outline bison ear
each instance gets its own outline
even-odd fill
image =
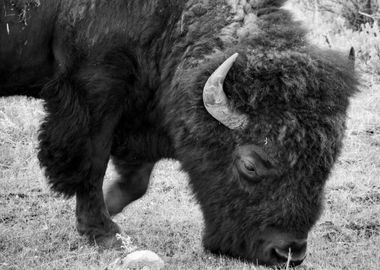
[[[350,49],[349,56],[350,57],[348,57],[351,62],[352,60],[353,65],[355,62],[355,58],[356,58],[355,54],[355,50],[354,47],[351,47]]]
[[[351,67],[354,71],[355,67],[355,51],[354,47],[351,47],[348,58],[350,63],[350,69]]]
[[[221,64],[213,73],[208,79],[204,87],[203,92],[203,102],[206,109],[213,117],[227,127],[231,129],[244,129],[248,123],[248,119],[247,115],[239,113],[233,110],[230,106],[227,98],[223,89],[223,84],[228,72],[238,57],[238,53],[235,53]]]
[[[349,56],[349,60],[353,61],[354,63],[355,61],[355,51],[354,47],[351,47],[350,49]]]

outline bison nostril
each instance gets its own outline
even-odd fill
[[[283,260],[286,261],[288,260],[288,257],[290,253],[285,251],[286,250],[283,250],[279,248],[274,248],[273,250],[273,254],[278,258]]]
[[[305,259],[306,255],[306,241],[302,243],[293,243],[289,245],[284,248],[276,247],[273,248],[273,252],[277,259],[279,259],[283,261],[286,261],[290,259],[291,262],[301,262]]]
[[[274,248],[270,250],[271,261],[273,261],[273,264],[284,263],[286,263],[288,259],[288,254],[284,253],[285,252],[277,248]]]

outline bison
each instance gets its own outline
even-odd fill
[[[357,90],[357,81],[351,58],[336,52],[315,48],[306,41],[304,29],[282,7],[284,0],[186,0],[5,0],[0,14],[0,92],[1,96],[26,95],[44,98],[46,114],[39,133],[39,159],[51,188],[67,197],[76,196],[77,230],[103,247],[116,247],[120,244],[115,236],[121,230],[110,218],[121,212],[128,204],[144,195],[154,163],[163,158],[173,158],[180,161],[203,213],[205,226],[202,245],[215,254],[223,254],[266,265],[279,265],[287,261],[290,252],[293,265],[301,263],[305,258],[308,233],[321,214],[324,186],[341,148],[349,99]],[[109,159],[114,162],[119,176],[103,196],[102,183]]]

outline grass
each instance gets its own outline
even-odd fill
[[[38,125],[43,114],[41,101],[18,98],[0,99],[0,269],[112,269],[114,260],[127,254],[114,251],[98,252],[96,248],[89,246],[85,239],[78,236],[75,229],[74,200],[65,200],[50,193],[36,159],[37,135]],[[364,77],[362,92],[354,98],[349,113],[348,128],[343,152],[327,185],[325,209],[324,214],[311,233],[307,259],[299,269],[377,269],[380,262],[380,93],[380,85],[371,79]],[[165,260],[167,269],[262,269],[239,261],[214,256],[204,251],[201,246],[202,218],[200,211],[192,196],[187,183],[187,175],[180,171],[178,162],[166,160],[156,165],[147,195],[133,204],[115,219],[137,248],[154,250]],[[106,176],[106,184],[115,176],[111,165]]]
[[[36,159],[37,135],[39,123],[44,114],[41,102],[37,100],[15,97],[0,100],[0,269],[115,269],[115,261],[127,254],[116,251],[99,251],[78,235],[75,229],[75,200],[65,200],[51,193],[45,183],[44,177]],[[307,270],[378,269],[380,260],[380,76],[362,72],[362,91],[352,101],[349,113],[348,125],[343,152],[332,173],[326,189],[325,212],[310,234],[307,258],[302,266],[296,268]],[[189,190],[186,174],[179,170],[179,164],[174,161],[166,160],[157,164],[151,178],[151,184],[146,196],[131,205],[114,219],[138,249],[149,249],[159,254],[165,261],[167,269],[265,269],[240,261],[214,256],[203,250],[201,244],[202,224],[202,215]],[[115,176],[111,163],[106,176],[105,185]],[[324,33],[318,33],[321,41]]]

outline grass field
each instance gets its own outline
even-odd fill
[[[117,258],[125,256],[123,252],[112,251],[98,252],[96,248],[88,245],[85,239],[79,237],[75,229],[74,200],[65,200],[50,193],[36,159],[37,136],[38,124],[43,114],[41,101],[15,97],[0,100],[0,269],[107,269],[112,269],[112,264]],[[380,86],[372,76],[364,76],[362,90],[353,100],[350,110],[344,150],[333,172],[327,187],[325,209],[324,214],[311,233],[307,259],[299,269],[379,269],[380,261]],[[165,259],[167,269],[255,269],[255,266],[232,260],[213,256],[204,251],[201,245],[202,217],[187,185],[186,175],[179,170],[179,163],[172,161],[164,161],[157,164],[152,177],[149,191],[143,199],[133,204],[115,219],[125,232],[130,237],[134,245],[141,249],[152,249]],[[107,173],[106,182],[113,177],[112,164]]]
[[[126,252],[114,251],[99,251],[78,235],[75,228],[75,203],[73,199],[65,200],[52,194],[47,187],[36,157],[37,135],[39,123],[44,114],[41,101],[17,97],[0,99],[0,269],[115,269],[115,260],[126,255]],[[352,101],[349,113],[348,125],[343,152],[336,165],[326,188],[324,213],[310,234],[309,239],[308,255],[303,265],[297,268],[307,270],[380,269],[380,76],[372,75],[362,72],[362,91]],[[214,256],[204,251],[201,245],[202,224],[202,215],[188,187],[186,174],[180,171],[178,162],[166,160],[157,164],[151,179],[151,184],[146,196],[131,205],[114,219],[121,227],[125,236],[129,236],[133,244],[140,249],[149,249],[160,255],[166,263],[166,269],[265,269],[239,261]],[[111,163],[106,176],[106,183],[115,176]]]

